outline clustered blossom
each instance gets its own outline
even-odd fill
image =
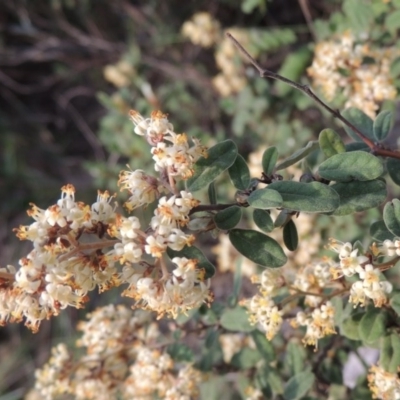
[[[84,334],[77,344],[87,350],[79,359],[74,360],[63,343],[52,349],[52,357],[42,368],[36,371],[35,393],[45,400],[61,399],[66,393],[79,400],[120,398],[132,400],[157,397],[170,400],[195,398],[198,394],[198,386],[203,380],[202,374],[187,363],[176,363],[156,342],[162,334],[154,323],[149,325],[148,315],[135,313],[125,307],[111,305],[96,310],[88,316],[88,320],[80,323],[79,328]]]
[[[307,316],[304,312],[299,312],[297,313],[295,321],[292,322],[293,326],[306,326],[306,333],[303,339],[303,343],[310,345],[317,346],[318,340],[328,335],[336,333],[335,329],[334,316],[334,308],[330,301],[329,301],[319,307],[314,309],[311,314]]]
[[[193,15],[191,19],[185,22],[182,27],[182,32],[183,36],[187,37],[192,43],[206,48],[210,47],[217,42],[220,36],[220,26],[219,22],[212,17],[209,13],[205,12],[200,12]]]
[[[362,255],[358,255],[358,249],[353,249],[352,243],[341,243],[332,239],[328,247],[337,252],[339,256],[339,262],[336,266],[332,267],[331,271],[335,279],[341,276],[345,276],[350,277],[358,274],[359,280],[353,283],[350,290],[350,296],[349,301],[356,306],[359,304],[363,307],[368,299],[371,299],[376,307],[381,307],[387,303],[388,299],[388,294],[392,292],[392,287],[391,283],[384,279],[382,273],[369,262],[369,257]],[[382,248],[387,250],[392,245],[388,242],[384,242]]]
[[[33,250],[24,258],[19,261],[20,267],[17,271],[13,266],[0,269],[0,325],[10,322],[19,322],[24,319],[30,329],[37,331],[42,320],[47,319],[69,306],[81,308],[88,299],[88,292],[97,288],[101,292],[122,284],[129,284],[123,295],[135,298],[135,307],[156,311],[160,317],[166,314],[173,317],[212,300],[205,272],[198,264],[198,260],[176,257],[172,261],[172,268],[168,267],[164,259],[167,249],[179,251],[186,246],[191,246],[195,239],[194,235],[186,234],[183,230],[189,222],[189,212],[200,203],[190,192],[178,190],[176,186],[178,180],[186,179],[192,175],[194,164],[200,156],[207,156],[206,150],[195,138],[191,147],[185,134],[177,134],[165,115],[158,111],[154,112],[146,119],[133,110],[130,114],[135,125],[134,132],[144,137],[151,146],[158,178],[149,176],[142,170],[121,172],[119,182],[122,190],[128,190],[131,195],[125,205],[129,211],[158,202],[148,228],[142,229],[140,220],[135,216],[125,217],[116,212],[117,204],[112,204],[115,196],[106,191],[98,193],[96,201],[91,206],[75,200],[75,188],[70,184],[63,187],[61,197],[56,203],[45,210],[33,205],[28,214],[35,220],[31,225],[19,227],[16,231],[19,238],[33,242]]]
[[[374,365],[370,368],[368,376],[368,385],[372,393],[373,398],[385,400],[391,400],[400,399],[400,379],[398,373],[390,373],[384,370],[382,367]]]
[[[370,116],[374,118],[380,103],[385,100],[396,99],[397,93],[390,76],[390,65],[399,55],[399,50],[395,47],[372,48],[366,40],[357,39],[349,30],[348,31],[331,40],[318,43],[315,49],[313,62],[308,72],[316,87],[321,87],[326,99],[331,101],[340,93],[348,99],[344,107],[355,107],[360,109]]]
[[[249,319],[250,323],[259,325],[266,334],[267,339],[270,340],[277,334],[283,322],[283,311],[279,310],[272,297],[273,293],[282,285],[282,278],[280,274],[277,270],[267,269],[262,272],[261,277],[255,277],[254,282],[260,285],[258,294],[242,303],[247,307],[249,314]]]

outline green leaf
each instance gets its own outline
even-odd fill
[[[255,344],[258,351],[261,355],[265,361],[270,362],[274,361],[276,356],[275,357],[275,352],[273,347],[270,341],[268,341],[265,335],[265,333],[263,333],[258,330],[254,330],[251,332],[251,336]]]
[[[279,192],[282,197],[283,201],[282,207],[292,210],[313,213],[333,212],[339,205],[339,198],[336,192],[330,187],[319,182],[313,182],[309,183],[290,181],[278,181],[269,185],[267,189],[273,189]]]
[[[252,192],[248,197],[247,201],[251,207],[265,210],[266,209],[277,208],[282,207],[283,200],[279,192],[268,187],[268,188],[259,189]]]
[[[374,140],[373,129],[373,120],[367,115],[362,111],[356,108],[351,107],[345,110],[341,115],[345,118],[363,133],[363,135],[372,140]],[[362,140],[351,128],[344,124],[344,129],[349,136],[356,141],[361,142]]]
[[[171,260],[175,257],[185,257],[188,259],[198,259],[198,267],[204,269],[206,278],[211,278],[215,273],[215,269],[214,265],[210,262],[202,252],[202,251],[194,246],[185,246],[182,250],[178,251],[172,250],[171,248],[167,248],[167,252],[168,256]]]
[[[387,239],[392,240],[395,236],[387,229],[385,224],[384,221],[377,221],[373,223],[372,223],[370,227],[370,235],[373,239],[377,241],[382,242]]]
[[[278,156],[278,152],[276,148],[277,147],[270,147],[264,151],[262,158],[262,164],[263,172],[268,176],[272,174],[274,170]]]
[[[387,317],[387,313],[380,309],[375,308],[371,308],[366,311],[361,320],[358,326],[360,339],[369,344],[376,342],[385,333],[386,327]]]
[[[400,10],[398,9],[391,12],[386,16],[385,25],[386,29],[392,34],[396,34],[396,32],[400,27]]]
[[[264,210],[259,209],[255,209],[253,212],[253,218],[254,222],[257,226],[259,228],[265,232],[271,232],[274,228],[274,224],[269,212]]]
[[[342,153],[346,151],[345,145],[339,135],[332,129],[325,129],[320,132],[319,138],[319,145],[326,157],[330,157],[336,154]]]
[[[399,317],[400,315],[400,292],[398,292],[393,295],[392,296],[390,300],[390,305]]]
[[[211,182],[208,187],[208,195],[210,204],[217,204],[217,197],[216,193],[215,186],[214,182]]]
[[[232,182],[235,187],[240,190],[246,190],[250,183],[250,175],[249,168],[244,158],[239,154],[238,154],[234,162],[228,170],[229,175]]]
[[[250,347],[244,347],[237,353],[233,356],[230,363],[232,366],[242,370],[254,367],[260,360],[261,356],[258,350],[249,348]]]
[[[386,183],[379,179],[376,180],[363,182],[356,181],[347,183],[338,183],[331,186],[339,195],[340,199],[340,206],[334,211],[333,215],[340,216],[362,211],[378,206],[385,201],[387,194],[386,187]]]
[[[346,151],[347,152],[361,151],[370,152],[370,147],[369,149],[368,145],[363,142],[352,142],[345,145]]]
[[[395,236],[400,236],[400,200],[394,199],[390,202],[386,203],[383,212],[383,219],[388,230]]]
[[[392,121],[392,112],[387,110],[385,110],[378,114],[373,124],[373,130],[374,136],[377,141],[383,141],[389,134],[391,129]]]
[[[296,163],[304,158],[314,151],[318,149],[319,149],[319,142],[317,141],[310,141],[305,147],[298,150],[290,156],[277,165],[275,168],[276,171],[284,169],[291,165],[295,164]]]
[[[243,259],[241,256],[236,262],[236,266],[233,281],[233,288],[232,292],[229,296],[228,301],[229,306],[233,308],[237,305],[238,300],[242,284],[243,277],[242,270],[241,266],[242,266]]]
[[[291,340],[287,347],[286,359],[285,360],[287,364],[290,368],[291,375],[296,375],[304,370],[304,366],[306,361],[306,352],[304,346],[297,342],[298,341]]]
[[[214,221],[219,230],[229,230],[233,228],[240,222],[242,215],[242,211],[241,207],[235,205],[218,212],[214,217]]]
[[[290,210],[284,209],[278,214],[274,222],[274,227],[277,228],[283,227],[291,218],[292,217],[291,212]]]
[[[398,367],[400,364],[400,338],[397,332],[392,334],[384,336],[381,343],[380,352],[381,350],[379,363],[383,368],[384,370],[392,374],[397,372]]]
[[[358,0],[345,0],[342,7],[345,14],[348,18],[350,22],[350,26],[353,31],[357,33],[363,32],[367,32],[370,28],[373,21],[374,15],[373,10],[369,2],[361,2]]]
[[[310,390],[314,383],[315,379],[314,374],[310,371],[305,371],[295,375],[286,383],[284,391],[283,396],[285,400],[295,400],[300,399]]]
[[[182,362],[193,362],[194,358],[194,355],[192,350],[186,345],[182,343],[176,342],[173,343],[167,347],[167,351],[170,356],[175,360],[173,361]]]
[[[400,160],[392,158],[388,158],[386,164],[388,173],[394,183],[400,186]]]
[[[288,250],[293,251],[297,250],[298,242],[298,236],[296,226],[292,219],[285,224],[285,225],[283,229],[283,237],[284,243]]]
[[[340,329],[341,334],[348,338],[352,340],[359,340],[360,338],[360,334],[359,325],[361,320],[365,313],[357,311],[349,317],[343,320]]]
[[[249,316],[245,308],[238,306],[232,309],[226,309],[222,315],[220,322],[222,327],[230,331],[241,332],[252,332],[255,328],[250,324],[249,320]]]
[[[383,165],[380,159],[369,153],[361,151],[353,151],[355,152],[337,154],[324,161],[319,167],[318,172],[321,177],[328,180],[342,182],[346,182],[354,180],[363,181],[369,181],[380,177],[384,171]]]
[[[263,266],[268,267],[275,268],[283,266],[286,262],[287,258],[279,244],[273,239],[260,232],[252,230],[234,229],[229,232],[229,237],[232,244],[240,253],[254,262]]]
[[[187,187],[189,191],[194,192],[206,186],[215,180],[217,176],[230,167],[234,162],[237,156],[237,146],[232,140],[227,140],[217,144],[209,149],[207,158],[201,157],[196,163],[194,169],[194,174],[187,182]]]

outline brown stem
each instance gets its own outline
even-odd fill
[[[304,93],[312,99],[345,125],[352,129],[361,140],[370,148],[372,153],[376,155],[400,159],[400,153],[399,151],[384,149],[365,136],[360,130],[344,117],[343,117],[339,111],[333,109],[325,103],[316,95],[311,90],[308,85],[302,85],[273,72],[263,68],[260,65],[230,33],[226,33],[227,36],[239,50],[250,62],[258,71],[261,77],[274,79],[285,83]]]

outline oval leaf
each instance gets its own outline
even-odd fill
[[[259,209],[255,209],[253,212],[253,218],[254,222],[257,226],[257,227],[266,232],[271,232],[274,228],[274,223],[269,212],[264,210]]]
[[[378,114],[373,124],[373,130],[374,136],[377,141],[383,141],[389,134],[391,129],[392,121],[392,112],[387,110],[385,110]]]
[[[289,220],[285,225],[283,229],[283,237],[284,243],[288,250],[293,251],[297,249],[298,243],[298,236],[296,226],[293,220]]]
[[[230,167],[234,162],[237,156],[237,146],[232,140],[227,140],[217,144],[209,149],[207,158],[201,157],[196,163],[194,169],[194,174],[187,182],[187,187],[189,191],[194,192],[206,186],[215,180],[217,176]]]
[[[295,375],[286,383],[284,391],[283,396],[285,400],[295,400],[300,399],[310,390],[314,383],[315,378],[314,374],[310,371],[305,371]]]
[[[278,156],[278,152],[276,148],[277,147],[270,147],[263,153],[262,160],[262,167],[264,172],[267,176],[272,174],[274,170]]]
[[[334,155],[320,164],[318,171],[321,177],[328,180],[342,182],[346,182],[354,180],[363,181],[369,181],[378,178],[383,174],[384,170],[382,162],[372,154],[361,151],[356,151],[348,153],[342,153]]]
[[[386,164],[388,173],[394,183],[400,186],[400,160],[392,158],[389,158]]]
[[[229,175],[232,182],[235,187],[240,190],[244,190],[247,189],[250,183],[250,175],[249,168],[244,158],[239,154],[238,154],[234,162],[228,170]]]
[[[395,236],[400,236],[400,200],[396,199],[393,199],[392,202],[389,202],[385,205],[383,213],[383,219],[388,230]]]
[[[366,311],[366,312],[362,318],[358,327],[360,339],[369,344],[373,343],[383,336],[386,330],[387,314],[380,309],[373,308]]]
[[[341,115],[345,118],[363,133],[363,135],[372,140],[374,140],[373,127],[373,120],[366,114],[362,111],[356,108],[351,107],[345,110]],[[346,125],[344,125],[344,129],[349,136],[356,141],[362,142],[362,140],[355,132],[354,130]]]
[[[167,253],[171,261],[175,257],[185,257],[188,259],[197,259],[199,267],[205,270],[205,277],[210,278],[214,275],[215,271],[215,267],[214,266],[199,249],[194,246],[187,246],[182,249],[183,250],[177,251],[167,248]]]
[[[242,209],[238,206],[235,205],[218,212],[214,217],[214,221],[217,227],[222,230],[229,230],[235,227],[239,223],[242,216]]]
[[[277,208],[282,207],[283,200],[280,194],[275,190],[273,190],[269,188],[260,189],[252,192],[247,199],[247,201],[251,207],[266,210],[264,209]]]
[[[377,241],[382,242],[387,239],[391,240],[395,237],[394,236],[387,228],[384,222],[385,221],[375,221],[370,227],[370,234],[373,239]]]
[[[255,366],[260,360],[261,356],[258,350],[247,347],[244,347],[231,358],[230,364],[234,367],[240,369],[238,370],[243,370],[251,368]]]
[[[263,234],[263,233],[252,230],[233,229],[229,233],[229,237],[232,244],[240,253],[252,261],[260,265],[267,267],[275,268],[283,266],[286,262],[287,258],[279,244],[273,239]]]
[[[220,322],[222,327],[230,331],[247,332],[252,332],[255,328],[250,324],[249,320],[249,316],[246,309],[240,306],[238,306],[232,309],[226,309],[222,315]]]
[[[335,191],[330,187],[319,182],[313,182],[309,183],[289,181],[279,181],[273,183],[268,186],[268,189],[273,189],[279,192],[282,197],[283,201],[282,207],[292,210],[313,213],[319,213],[330,212],[336,209],[339,205],[339,197]]]
[[[293,154],[276,166],[275,171],[281,170],[287,168],[287,167],[296,163],[304,158],[314,151],[318,149],[319,149],[319,145],[318,141],[310,141],[305,147],[298,150]]]
[[[319,145],[324,154],[328,158],[336,154],[343,153],[346,151],[345,145],[339,135],[332,129],[325,129],[320,132],[319,138]]]
[[[338,194],[340,198],[340,206],[334,211],[333,215],[340,216],[362,211],[378,206],[385,201],[387,194],[385,182],[378,179],[373,181],[361,182],[356,181],[347,183],[338,183],[331,186]]]

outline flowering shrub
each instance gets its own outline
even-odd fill
[[[77,200],[71,183],[62,187],[60,200],[44,210],[33,204],[28,212],[34,223],[14,229],[19,239],[32,242],[32,251],[19,261],[19,269],[11,265],[0,269],[0,325],[23,322],[32,332],[38,332],[42,321],[56,316],[67,307],[84,308],[91,291],[105,292],[118,287],[130,306],[110,305],[96,309],[77,325],[82,334],[76,345],[82,350],[74,354],[62,343],[53,348],[51,358],[35,373],[35,386],[26,398],[127,399],[180,399],[215,398],[225,390],[230,398],[258,399],[347,398],[350,393],[343,385],[342,368],[349,353],[357,353],[361,345],[378,348],[381,354],[354,392],[354,398],[400,399],[400,289],[397,276],[400,258],[400,201],[392,193],[400,183],[400,154],[387,140],[394,119],[390,110],[378,112],[381,101],[396,97],[395,83],[387,75],[398,54],[394,46],[372,50],[349,32],[317,45],[309,75],[329,100],[341,92],[348,98],[343,113],[325,104],[309,87],[263,68],[245,49],[252,49],[251,34],[237,29],[225,35],[218,22],[206,13],[198,13],[183,25],[181,33],[195,44],[207,48],[217,45],[215,60],[221,72],[212,82],[223,98],[239,92],[245,87],[244,62],[250,61],[263,78],[273,78],[305,93],[342,123],[350,141],[346,142],[334,129],[323,129],[316,140],[284,157],[275,146],[266,147],[254,169],[238,151],[235,141],[227,139],[207,148],[197,139],[177,132],[166,114],[155,110],[147,117],[136,111],[129,111],[134,133],[149,147],[154,172],[129,168],[119,173],[118,190],[127,196],[122,213],[114,193],[100,191],[91,205]],[[325,252],[320,251],[319,221],[325,217],[330,225],[342,217],[380,208],[384,211],[361,241],[341,242],[333,237],[325,243]],[[234,272],[233,288],[226,302],[219,301],[212,288],[216,268]],[[137,72],[122,60],[104,71],[107,80],[122,88]],[[215,268],[206,244],[207,236],[219,237],[221,243],[213,248],[219,259]],[[250,275],[252,286],[245,297],[242,287],[249,284],[245,277]],[[228,180],[234,189],[222,194]],[[218,200],[230,197],[228,204]]]

